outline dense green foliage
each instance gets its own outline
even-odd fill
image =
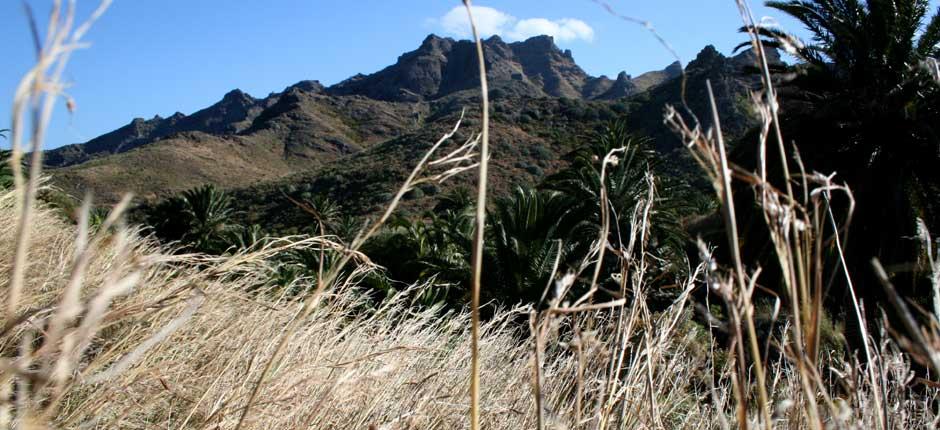
[[[548,284],[555,262],[559,262],[558,273],[564,273],[582,263],[600,235],[600,162],[613,148],[626,148],[615,165],[609,165],[605,181],[614,218],[608,239],[614,248],[625,247],[631,233],[634,215],[642,217],[643,201],[652,195],[655,208],[650,215],[650,252],[660,264],[652,269],[666,284],[686,268],[683,249],[687,239],[678,219],[694,211],[693,207],[679,202],[690,201],[688,191],[677,182],[652,175],[658,167],[657,158],[646,140],[632,137],[622,124],[614,124],[592,137],[591,143],[580,147],[571,154],[569,167],[547,178],[536,188],[517,187],[511,194],[498,198],[489,210],[485,251],[484,293],[491,299],[506,303],[537,303]],[[380,237],[371,243],[367,252],[380,264],[388,268],[393,278],[408,282],[416,282],[433,276],[436,284],[442,287],[428,299],[461,303],[465,298],[470,277],[469,258],[471,248],[473,204],[468,192],[459,190],[441,198],[438,205],[419,219],[400,219]],[[611,275],[621,272],[615,259],[610,257],[602,275],[604,282],[612,282]]]
[[[797,144],[803,164],[818,172],[837,172],[836,181],[849,184],[858,202],[847,252],[856,273],[867,273],[867,260],[874,255],[891,264],[917,260],[917,243],[896,238],[915,236],[918,217],[938,231],[938,130],[940,107],[937,87],[923,66],[939,53],[940,17],[927,18],[927,1],[920,0],[863,2],[818,0],[767,3],[801,21],[812,34],[812,42],[801,43],[771,27],[758,29],[768,45],[792,49],[802,62],[785,70],[798,76],[784,85],[781,115],[787,139]],[[604,180],[611,217],[608,252],[621,252],[652,198],[645,251],[654,263],[648,272],[663,287],[687,269],[688,219],[713,210],[712,200],[690,190],[647,140],[632,136],[621,122],[593,134],[583,146],[574,135],[565,139],[571,151],[555,173],[543,178],[541,164],[515,166],[541,180],[536,187],[514,186],[495,198],[488,209],[484,278],[486,299],[507,303],[538,302],[557,260],[560,273],[582,264],[601,232],[601,160],[614,149],[625,148],[607,168]],[[401,166],[378,163],[393,153],[404,159],[423,149],[406,140],[394,140],[375,153],[376,160],[360,157],[359,162],[377,166],[354,188],[347,177],[336,172],[279,192],[283,198],[265,202],[267,210],[243,216],[234,209],[233,198],[209,186],[195,189],[145,210],[159,238],[181,242],[184,250],[223,253],[254,246],[267,235],[259,228],[236,225],[234,218],[257,222],[259,214],[273,214],[278,234],[329,235],[347,243],[363,225],[360,219],[349,216],[348,206],[373,209],[391,197],[384,188],[372,185],[400,175]],[[406,195],[406,200],[432,199],[434,208],[393,219],[380,234],[367,243],[364,251],[387,271],[388,278],[407,284],[422,282],[432,283],[421,302],[463,305],[468,291],[474,202],[467,189],[422,186]],[[758,259],[772,252],[753,200],[739,198],[745,254]],[[285,256],[281,284],[315,272],[321,253]],[[755,168],[757,129],[734,146],[733,158],[747,168]],[[613,257],[603,268],[602,281],[609,284],[621,270]],[[551,159],[551,150],[533,145],[526,154],[535,160]],[[367,200],[350,202],[353,188],[374,190]],[[702,54],[693,70],[707,68],[710,56]],[[834,209],[845,211],[848,205],[842,200],[833,202]],[[781,172],[769,172],[780,187]],[[522,113],[534,117],[526,125],[540,119],[528,110]],[[514,112],[497,110],[497,114],[511,116]],[[768,159],[770,168],[781,164]],[[705,217],[695,222],[707,225]]]
[[[0,150],[0,189],[12,187],[14,181],[13,170],[10,161],[11,151],[5,150]]]
[[[795,141],[805,165],[815,171],[826,173],[837,172],[835,182],[848,184],[854,192],[857,204],[847,247],[849,262],[864,284],[871,279],[869,259],[876,256],[891,266],[919,260],[920,244],[914,238],[917,234],[917,218],[922,219],[932,231],[940,231],[940,173],[937,168],[940,163],[940,90],[928,71],[929,64],[940,52],[940,13],[928,18],[929,1],[925,0],[871,0],[867,1],[831,0],[795,1],[768,1],[768,6],[789,14],[801,22],[811,34],[812,41],[800,42],[774,28],[759,28],[767,45],[788,47],[802,61],[792,70],[798,72],[796,78],[783,87],[782,122],[788,144]],[[753,144],[747,144],[737,157],[746,166],[756,161]],[[833,205],[845,209],[845,200]]]
[[[642,217],[643,203],[652,196],[654,209],[650,212],[649,252],[659,264],[649,269],[667,282],[687,268],[684,258],[685,234],[678,219],[694,211],[689,194],[677,181],[653,175],[659,168],[659,159],[647,140],[634,137],[619,122],[590,137],[590,143],[579,147],[568,156],[568,167],[546,178],[537,188],[516,187],[510,194],[497,197],[489,209],[485,254],[487,299],[502,303],[537,302],[544,291],[557,259],[560,274],[583,263],[600,235],[601,160],[613,149],[624,148],[616,163],[608,165],[605,181],[612,217],[609,240],[614,248],[625,248],[636,217]],[[366,282],[380,290],[391,288],[391,279],[405,284],[431,283],[418,300],[425,305],[440,304],[464,306],[470,278],[470,254],[472,246],[474,198],[466,188],[458,188],[435,197],[436,205],[419,216],[401,216],[391,220],[383,231],[365,245],[364,252],[385,269],[388,280],[370,279]],[[269,239],[258,225],[244,226],[237,224],[232,196],[207,184],[142,210],[148,223],[161,240],[179,242],[182,251],[222,254],[258,246]],[[324,235],[348,244],[362,226],[360,220],[344,215],[338,204],[326,196],[308,193],[287,199],[307,216],[302,232],[308,235]],[[301,249],[281,256],[272,284],[288,286],[300,277],[315,278],[322,258],[327,269],[335,254]],[[614,258],[609,258],[602,277],[608,283],[612,274],[621,272]]]
[[[149,210],[147,215],[149,224],[154,228],[156,234],[163,240],[180,242],[186,250],[220,254],[230,249],[234,244],[244,244],[242,227],[231,224],[233,212],[231,198],[222,191],[210,185],[204,185],[168,199]]]

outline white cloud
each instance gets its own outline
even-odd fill
[[[494,8],[479,6],[472,6],[474,20],[481,37],[488,37],[494,35],[503,35],[508,27],[509,29],[517,19]],[[452,9],[440,19],[440,24],[445,32],[460,37],[471,37],[472,35],[469,20],[464,6],[457,6]]]
[[[581,20],[570,18],[565,18],[554,20],[543,18],[534,18],[518,19],[506,13],[493,8],[482,6],[473,6],[473,16],[481,37],[486,37],[497,35],[510,40],[522,40],[539,35],[546,35],[553,36],[557,41],[564,42],[577,40],[592,41],[594,36],[594,31],[588,24]],[[467,38],[472,36],[468,17],[464,6],[456,6],[436,21],[446,34]]]
[[[571,41],[579,39],[587,41],[592,41],[594,36],[594,30],[582,20],[567,18],[554,21],[543,18],[532,18],[521,20],[516,23],[511,31],[507,33],[508,37],[514,39],[525,39],[533,36],[542,35],[549,35],[560,41]]]

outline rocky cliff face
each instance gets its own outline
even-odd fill
[[[510,94],[539,97],[560,97],[578,99],[610,99],[628,96],[639,92],[639,86],[635,85],[629,75],[622,73],[614,81],[605,76],[592,77],[577,65],[570,50],[559,50],[551,36],[537,36],[521,42],[506,43],[496,35],[484,41],[484,54],[491,87]],[[327,89],[327,93],[335,95],[361,95],[379,100],[398,101],[412,101],[433,100],[461,91],[475,88],[478,72],[475,48],[471,41],[461,41],[429,35],[417,50],[402,55],[395,64],[371,75],[358,75]],[[657,84],[675,73],[670,69]],[[655,84],[645,83],[643,88],[648,89]]]

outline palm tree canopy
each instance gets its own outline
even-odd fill
[[[210,184],[184,191],[181,195],[172,197],[160,203],[148,211],[148,223],[155,228],[157,235],[167,240],[179,241],[195,251],[213,253],[222,253],[231,245],[230,241],[235,224],[231,221],[234,214],[232,198]]]
[[[809,30],[813,42],[790,45],[791,50],[802,60],[836,79],[827,83],[831,85],[840,84],[852,88],[892,88],[908,79],[913,68],[928,57],[936,57],[940,51],[940,16],[936,13],[928,19],[929,0],[791,0],[767,2],[767,6],[781,11],[795,18]],[[779,30],[765,27],[759,31],[770,40],[765,42],[780,47],[784,34]]]
[[[940,172],[936,167],[940,161],[940,87],[925,66],[940,54],[940,10],[930,14],[929,0],[789,0],[766,2],[768,6],[794,17],[810,32],[810,40],[802,41],[778,28],[757,26],[756,30],[766,45],[788,48],[801,62],[792,69],[798,72],[795,79],[785,83],[780,112],[787,146],[795,143],[806,168],[828,174],[835,172],[837,182],[847,184],[853,191],[856,203],[847,256],[852,271],[860,274],[858,282],[863,290],[881,291],[870,275],[870,258],[877,257],[887,264],[901,264],[917,260],[918,246],[915,241],[900,239],[915,236],[918,218],[923,219],[931,230],[940,229]],[[753,168],[758,159],[756,130],[736,147],[734,157],[742,165]],[[837,210],[848,210],[846,201],[836,201]],[[780,165],[779,160],[768,160],[768,166]],[[782,180],[779,172],[771,172],[776,181]]]
[[[609,204],[614,218],[610,240],[614,243],[630,235],[632,216],[639,204],[648,199],[651,185],[655,188],[651,226],[653,241],[663,256],[676,257],[683,255],[687,238],[679,220],[684,215],[695,212],[690,201],[681,197],[688,190],[677,179],[667,175],[655,175],[661,168],[662,158],[651,148],[649,139],[635,137],[621,121],[610,125],[601,132],[588,144],[576,150],[570,167],[546,179],[544,188],[560,193],[571,208],[565,229],[578,232],[575,237],[595,239],[600,228],[600,191],[601,161],[613,149],[625,148],[625,152],[620,153],[616,164],[607,166],[605,182]],[[591,243],[582,241],[578,248],[583,252]]]
[[[511,196],[498,200],[491,216],[491,236],[489,240],[496,268],[489,278],[500,290],[499,295],[533,303],[540,296],[556,259],[571,239],[564,229],[571,211],[569,200],[557,192],[518,187]]]

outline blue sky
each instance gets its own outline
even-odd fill
[[[429,32],[460,38],[460,24],[450,12],[460,1],[372,0],[348,1],[302,0],[117,0],[86,37],[93,47],[75,54],[65,74],[78,109],[71,116],[61,106],[56,112],[48,134],[47,148],[82,142],[130,122],[135,117],[169,116],[178,111],[188,114],[218,101],[225,92],[237,87],[259,98],[303,79],[315,79],[329,85],[359,72],[370,73],[394,62],[399,54],[416,48]],[[614,76],[622,69],[633,75],[664,67],[673,59],[643,28],[615,18],[590,0],[481,0],[473,4],[492,8],[481,12],[487,28],[509,40],[545,31],[555,33],[557,45],[572,50],[576,60],[589,74]],[[726,53],[744,38],[735,31],[741,22],[733,0],[610,0],[610,4],[622,14],[649,20],[687,63],[705,44],[713,44]],[[4,65],[0,70],[0,128],[8,128],[13,88],[34,59],[26,20],[20,1],[5,1],[0,8],[0,39],[4,42]],[[39,18],[44,21],[52,1],[28,0]],[[98,2],[78,0],[81,15],[86,17]],[[757,16],[779,16],[755,4]],[[779,20],[786,27],[796,27],[792,20]]]

